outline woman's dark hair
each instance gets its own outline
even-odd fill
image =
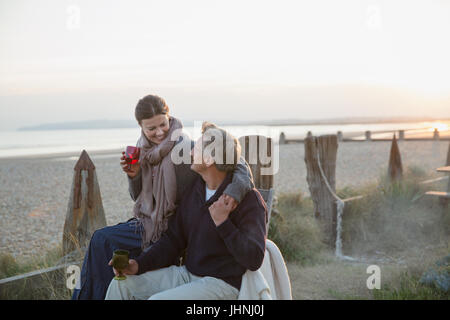
[[[140,99],[135,109],[135,117],[140,125],[143,119],[148,119],[153,117],[153,116],[162,114],[165,115],[169,113],[169,108],[164,99],[158,96],[154,95],[148,95]]]

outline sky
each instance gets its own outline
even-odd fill
[[[450,117],[450,2],[445,0],[401,1],[352,0],[270,1],[199,0],[179,1],[28,0],[0,1],[0,131],[44,123],[101,119],[124,120],[133,119],[137,101],[149,93],[164,97],[173,115],[185,120],[226,120],[317,119],[343,117]]]

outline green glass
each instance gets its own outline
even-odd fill
[[[114,277],[115,280],[124,280],[126,279],[125,275],[122,274],[122,271],[128,267],[129,263],[129,252],[128,250],[124,250],[118,249],[120,250],[115,250],[113,254],[112,263],[113,267],[119,272],[119,275]]]

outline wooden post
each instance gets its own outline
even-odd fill
[[[338,142],[343,141],[343,135],[342,131],[338,131],[337,134],[337,136]]]
[[[401,157],[396,138],[395,134],[394,134],[391,146],[389,162],[388,171],[388,178],[389,176],[391,182],[393,182],[401,179],[403,174],[402,164]]]
[[[281,132],[279,139],[279,143],[280,145],[285,144],[286,144],[286,138],[284,132]]]
[[[367,141],[371,141],[371,131],[367,131],[366,130],[365,135]]]
[[[75,250],[82,248],[87,248],[92,235],[95,230],[106,226],[106,220],[101,197],[100,190],[95,170],[95,166],[85,150],[83,150],[77,163],[74,168],[74,175],[73,180],[64,227],[63,238],[63,254],[65,255]]]
[[[314,205],[315,217],[319,220],[325,237],[325,242],[334,247],[336,236],[336,211],[335,198],[329,190],[322,176],[318,163],[318,155],[319,157],[322,170],[331,189],[335,194],[336,190],[336,179],[335,175],[336,167],[336,162],[338,143],[336,135],[323,135],[323,136],[307,138],[305,141],[305,160],[307,171],[307,180],[310,192]]]
[[[307,138],[309,138],[313,136],[311,131],[308,131],[307,134]]]
[[[239,143],[240,141],[242,155],[249,165],[253,176],[255,186],[261,194],[266,203],[268,211],[267,224],[270,222],[271,213],[274,193],[273,184],[273,172],[274,160],[271,155],[275,156],[273,150],[272,139],[268,137],[256,135],[251,135],[249,136],[244,136],[239,138]]]
[[[448,151],[447,155],[446,166],[450,166],[450,143],[449,141]],[[450,193],[450,175],[448,179],[447,189],[447,193]],[[449,202],[449,199],[446,199],[444,211],[444,215],[446,214],[446,210]]]
[[[450,143],[449,141],[448,151],[447,155],[446,166],[450,166]]]
[[[439,138],[439,132],[437,128],[434,129],[433,138],[435,140],[439,140],[440,136]]]

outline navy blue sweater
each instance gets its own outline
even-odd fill
[[[176,212],[169,220],[168,229],[158,241],[136,259],[139,265],[138,274],[157,269],[170,266],[186,247],[186,267],[188,271],[198,276],[209,276],[221,279],[240,290],[242,276],[248,268],[254,272],[261,266],[265,253],[266,219],[267,209],[260,193],[254,188],[250,190],[236,208],[222,224],[216,226],[210,215],[208,207],[221,196],[227,185],[231,183],[233,174],[229,173],[215,193],[209,200],[205,202],[205,183],[201,177],[197,177],[191,189],[184,195]]]

